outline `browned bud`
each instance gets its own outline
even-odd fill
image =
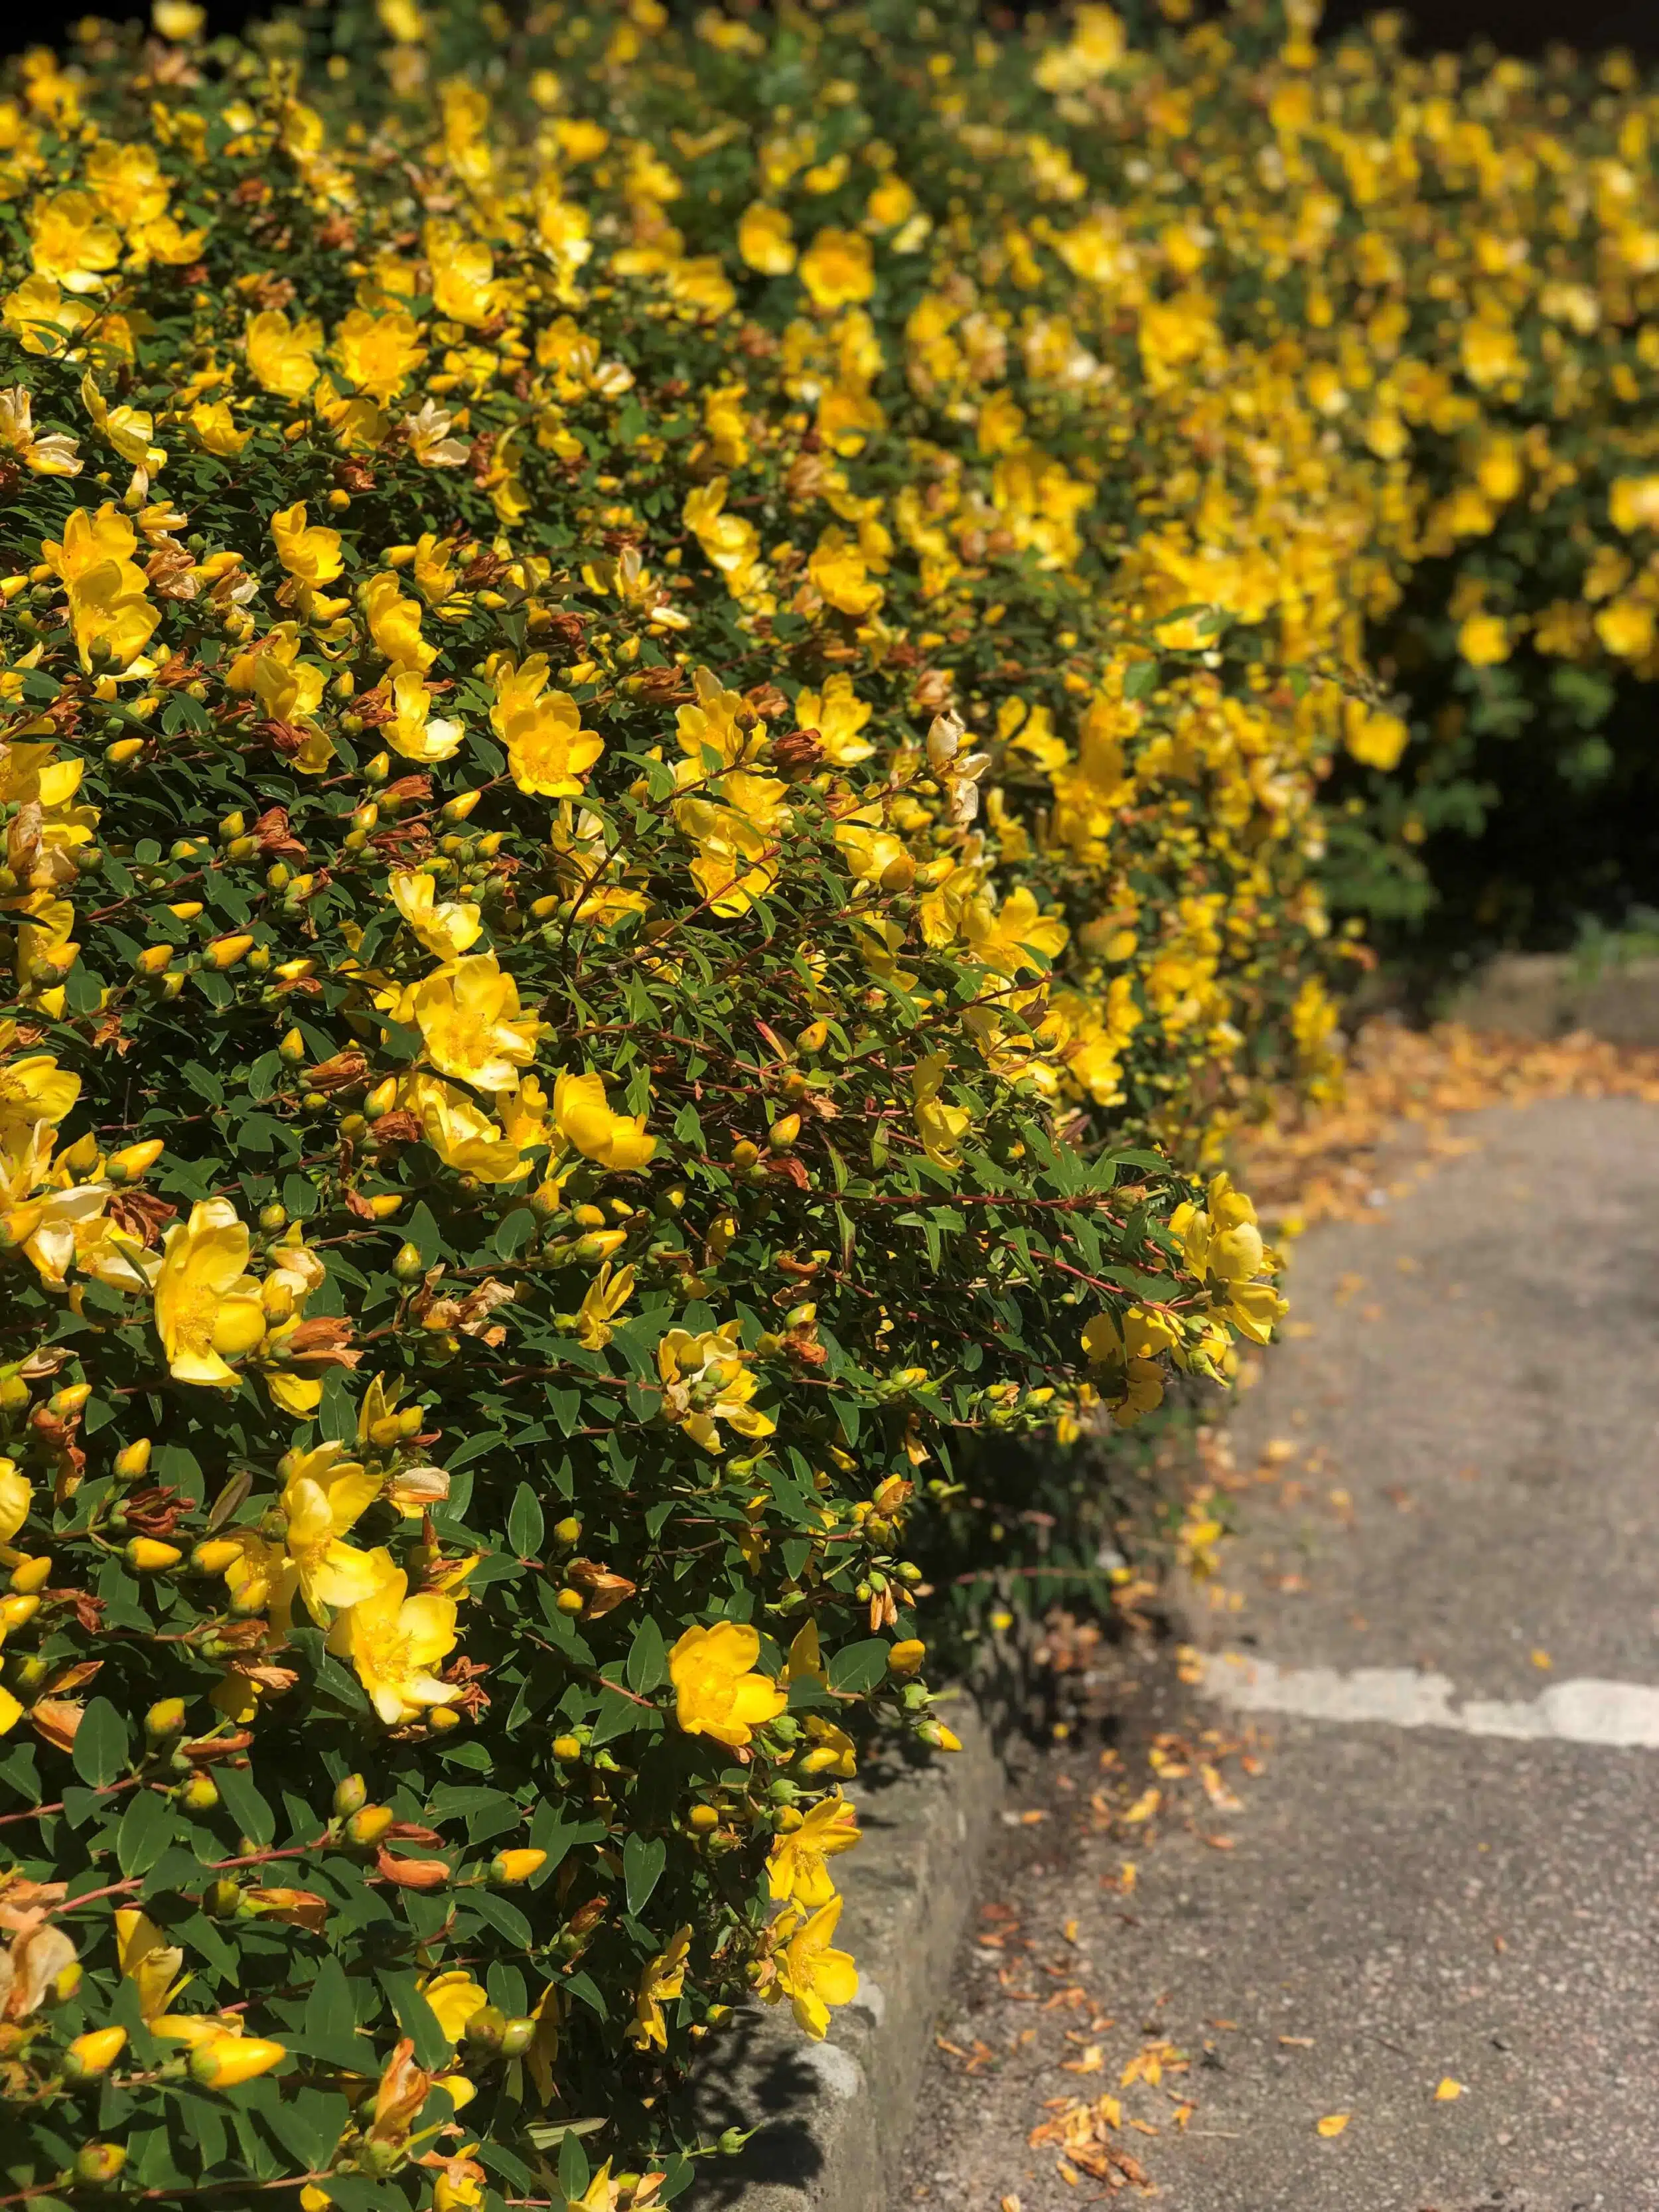
[[[773,739],[770,749],[773,760],[788,776],[806,776],[815,772],[828,758],[817,729],[797,728]]]

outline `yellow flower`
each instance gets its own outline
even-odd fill
[[[830,2007],[851,2003],[857,1995],[859,1978],[852,1955],[830,1947],[844,1900],[834,1894],[830,1901],[806,1917],[792,1905],[777,1923],[782,1940],[776,1956],[778,1992],[790,2000],[798,2024],[809,2037],[821,2040],[830,2026]]]
[[[857,233],[828,228],[820,229],[799,260],[799,276],[814,305],[822,309],[859,304],[872,298],[874,289],[873,257],[869,241]]]
[[[426,356],[419,323],[404,311],[375,315],[361,307],[351,310],[343,320],[334,337],[334,356],[345,375],[357,389],[384,406],[399,393]]]
[[[810,1808],[795,1831],[777,1836],[768,1858],[769,1890],[772,1899],[781,1904],[793,1900],[811,1910],[827,1904],[836,1895],[826,1863],[828,1858],[855,1847],[862,1837],[854,1808],[838,1790]]]
[[[972,1123],[969,1110],[945,1104],[939,1094],[950,1064],[949,1054],[939,1053],[928,1055],[918,1061],[912,1073],[913,1109],[916,1129],[928,1157],[942,1166],[955,1167],[959,1164],[958,1147],[962,1138]]]
[[[750,1743],[755,1729],[764,1726],[786,1710],[788,1692],[768,1677],[752,1671],[760,1651],[757,1632],[749,1625],[722,1620],[711,1627],[693,1627],[683,1632],[670,1653],[670,1677],[677,1696],[676,1718],[679,1728],[687,1734],[705,1735],[733,1749]]]
[[[830,759],[839,766],[852,766],[872,756],[874,744],[859,735],[872,717],[872,707],[857,697],[849,675],[839,672],[830,676],[821,693],[803,690],[797,696],[793,713],[799,726],[816,730]]]
[[[434,1076],[419,1073],[409,1076],[400,1087],[399,1103],[418,1118],[425,1139],[447,1167],[494,1184],[516,1180],[529,1170],[519,1147],[467,1093]]]
[[[430,268],[433,303],[439,315],[453,321],[475,326],[489,322],[495,311],[496,287],[493,279],[494,263],[489,248],[481,239],[465,239],[453,222],[434,222],[427,224],[424,244]]]
[[[521,1015],[516,984],[510,974],[502,971],[493,951],[461,957],[425,979],[411,994],[411,1012],[425,1042],[428,1057],[441,1073],[490,1091],[512,1091],[519,1082],[519,1070],[532,1064],[541,1025],[535,1017]]]
[[[94,310],[83,301],[65,295],[55,278],[31,274],[0,301],[0,314],[27,353],[50,357],[59,356],[94,319]]]
[[[889,175],[870,192],[866,205],[866,221],[877,230],[892,229],[908,222],[917,210],[916,196],[909,185],[898,177]]]
[[[155,1322],[172,1376],[179,1381],[215,1387],[234,1387],[240,1378],[226,1361],[256,1350],[266,1334],[258,1284],[246,1273],[252,1237],[228,1200],[217,1198],[195,1203],[186,1224],[176,1224],[167,1231],[155,1288]]]
[[[612,1334],[611,1324],[631,1295],[635,1284],[635,1270],[630,1266],[621,1268],[613,1278],[610,1261],[604,1262],[582,1300],[577,1320],[577,1340],[587,1349],[600,1349],[610,1341]]]
[[[421,1985],[421,1991],[436,2017],[441,2032],[452,2045],[460,2043],[467,2021],[489,2002],[488,1993],[463,1969],[453,1969],[428,1977]]]
[[[811,1747],[799,1762],[804,1771],[809,1773],[831,1772],[846,1780],[853,1778],[856,1772],[856,1753],[852,1737],[834,1723],[816,1714],[808,1714],[805,1722],[806,1734]]]
[[[205,25],[205,9],[196,0],[152,0],[152,23],[161,36],[176,43],[188,43],[199,37]]]
[[[27,387],[21,385],[0,390],[0,445],[3,445],[33,473],[69,477],[81,473],[83,465],[76,454],[77,440],[65,433],[38,434],[32,420],[32,397]]]
[[[436,651],[421,635],[421,608],[418,601],[402,596],[396,575],[381,570],[368,579],[362,587],[362,599],[374,645],[395,669],[423,674],[436,657]]]
[[[738,222],[738,247],[740,257],[750,268],[768,276],[787,275],[795,267],[797,256],[789,217],[786,211],[756,202],[746,209]]]
[[[869,577],[865,556],[859,545],[837,526],[824,528],[808,564],[808,576],[812,585],[830,605],[851,617],[861,618],[872,613],[884,597],[882,585]]]
[[[239,457],[253,433],[238,428],[228,402],[203,400],[192,405],[185,419],[193,438],[204,450],[222,459],[234,459]]]
[[[399,870],[391,877],[390,886],[394,905],[427,951],[443,962],[453,962],[468,951],[482,933],[481,907],[470,902],[436,902],[434,878],[423,873]]]
[[[395,673],[391,684],[394,713],[382,726],[388,744],[402,757],[428,765],[451,758],[459,748],[465,733],[460,722],[430,715],[432,692],[417,670],[404,668]]]
[[[1344,734],[1346,750],[1360,763],[1387,773],[1396,768],[1410,738],[1409,726],[1401,716],[1368,708],[1362,701],[1346,701],[1344,712]]]
[[[280,562],[288,573],[309,586],[318,587],[339,577],[343,567],[340,532],[323,526],[308,525],[307,505],[302,501],[272,515],[270,530]]]
[[[92,149],[83,167],[86,181],[106,213],[123,230],[131,232],[165,214],[170,188],[153,146],[141,143],[120,144],[107,139]]]
[[[54,1057],[43,1054],[27,1054],[17,1059],[0,1062],[0,1127],[30,1127],[41,1121],[60,1123],[73,1109],[81,1093],[81,1079],[59,1066]]]
[[[9,1545],[26,1523],[32,1504],[33,1487],[10,1458],[0,1456],[0,1545]]]
[[[1593,623],[1597,636],[1607,649],[1620,658],[1634,660],[1644,659],[1652,649],[1656,634],[1656,611],[1650,603],[1629,596],[1616,599],[1597,612]]]
[[[383,1722],[393,1727],[418,1720],[426,1709],[451,1705],[463,1694],[459,1686],[441,1682],[428,1670],[455,1645],[457,1605],[453,1599],[429,1592],[406,1597],[407,1576],[392,1568],[389,1555],[381,1553],[386,1575],[374,1593],[338,1613],[328,1634],[328,1649],[337,1656],[349,1659]]]
[[[585,1158],[620,1172],[635,1170],[647,1164],[654,1152],[656,1140],[644,1133],[644,1117],[616,1114],[607,1104],[604,1079],[593,1072],[579,1075],[565,1072],[556,1075],[554,1090],[552,1115],[565,1142]]]
[[[491,725],[506,746],[509,768],[518,787],[527,794],[572,798],[581,793],[584,776],[604,753],[604,740],[599,734],[582,726],[580,708],[566,693],[544,691],[550,667],[544,655],[534,654],[520,667],[505,661],[495,676],[496,699],[491,712]]]
[[[1609,517],[1614,526],[1626,534],[1641,528],[1659,529],[1659,474],[1635,477],[1620,477],[1614,480],[1609,494]]]
[[[324,337],[319,322],[308,319],[294,326],[282,310],[264,310],[248,317],[246,328],[246,350],[249,373],[264,389],[289,399],[302,399],[313,389],[319,372],[315,356]]]
[[[386,1553],[361,1552],[340,1540],[380,1493],[381,1481],[368,1475],[361,1463],[343,1458],[344,1445],[330,1441],[306,1453],[295,1455],[279,1501],[287,1520],[286,1547],[296,1574],[300,1595],[313,1620],[326,1626],[332,1608],[353,1606],[378,1589],[390,1566]]]
[[[184,1959],[183,1949],[166,1944],[161,1930],[139,1908],[123,1906],[114,1912],[118,1965],[122,1977],[135,1986],[140,2014],[148,2027],[166,2014],[167,2006],[185,1985],[190,1977],[179,1975]]]
[[[1069,939],[1069,929],[1056,917],[1041,913],[1031,890],[1021,884],[994,910],[987,897],[975,898],[963,912],[963,933],[973,957],[1000,975],[1011,978],[1027,971],[1037,971],[1057,957]]]
[[[1506,624],[1500,617],[1480,612],[1465,618],[1457,635],[1458,649],[1465,659],[1476,667],[1499,664],[1509,658],[1512,647]]]
[[[83,189],[67,189],[32,204],[26,216],[30,234],[32,266],[36,275],[51,280],[73,295],[103,289],[105,274],[115,266],[121,254],[121,240],[97,197]]]
[[[648,1962],[641,1973],[636,1991],[635,2019],[627,2030],[630,2041],[640,2050],[666,2050],[666,2030],[662,2005],[683,1994],[692,1929],[687,1924],[676,1931],[666,1950]]]

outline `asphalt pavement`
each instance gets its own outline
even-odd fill
[[[1237,1528],[1193,1625],[1203,1656],[1148,1644],[1115,1683],[1116,1741],[1078,1733],[1021,1771],[931,2063],[914,2141],[894,2179],[890,2211],[1040,2212],[1155,2196],[1179,2212],[1659,2212],[1659,1108],[1631,1101],[1573,1099],[1484,1112],[1459,1127],[1478,1146],[1418,1177],[1398,1161],[1370,1220],[1317,1227],[1298,1246],[1291,1285],[1297,1328],[1241,1397],[1232,1431]]]

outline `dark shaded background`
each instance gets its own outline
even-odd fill
[[[1425,0],[1405,9],[1416,27],[1415,43],[1421,48],[1460,48],[1483,36],[1514,53],[1537,52],[1553,40],[1565,40],[1585,49],[1622,45],[1659,60],[1659,0]],[[90,10],[82,0],[41,0],[25,5],[7,8],[0,33],[0,52],[13,52],[45,39],[61,42],[70,27]],[[235,31],[253,14],[267,11],[246,0],[209,0],[210,28],[214,32]],[[1374,11],[1376,0],[1328,0],[1326,33],[1349,27]],[[147,15],[147,5],[127,5],[127,0],[106,0],[89,11],[122,20]],[[1132,15],[1142,12],[1133,0],[1117,0],[1122,11]]]

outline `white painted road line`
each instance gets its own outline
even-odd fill
[[[1659,1688],[1609,1680],[1576,1678],[1553,1684],[1534,1700],[1457,1699],[1456,1686],[1444,1675],[1408,1668],[1290,1668],[1243,1653],[1227,1652],[1206,1658],[1204,1688],[1237,1711],[1279,1713],[1344,1723],[1367,1723],[1503,1738],[1559,1741],[1612,1747],[1659,1749]]]

